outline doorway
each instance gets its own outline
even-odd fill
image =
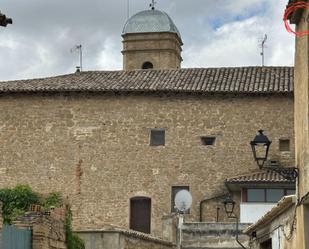
[[[145,233],[150,234],[151,226],[151,199],[146,197],[134,197],[130,199],[130,229],[141,232]]]
[[[263,249],[272,249],[272,241],[273,240],[269,239],[268,240],[260,244],[260,248]]]

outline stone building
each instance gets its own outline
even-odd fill
[[[71,203],[74,217],[74,230],[79,231],[94,231],[108,225],[136,230],[162,237],[164,224],[174,213],[174,195],[181,189],[189,189],[193,197],[193,204],[186,218],[191,221],[222,221],[226,220],[220,197],[233,190],[239,202],[247,188],[253,189],[254,185],[239,185],[233,189],[226,181],[251,173],[256,174],[256,167],[249,144],[258,129],[264,129],[273,142],[269,158],[284,166],[294,165],[293,92],[293,67],[252,67],[232,68],[180,69],[182,40],[179,31],[166,13],[156,10],[150,10],[137,14],[128,21],[123,31],[124,47],[124,71],[93,71],[40,79],[0,82],[0,148],[1,152],[0,173],[0,187],[10,187],[23,183],[40,192],[61,191]],[[271,176],[267,185],[259,186],[265,190],[271,188],[282,189],[282,195],[295,187],[288,184],[271,185],[278,178]],[[139,24],[146,20],[145,27]]]

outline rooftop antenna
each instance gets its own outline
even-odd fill
[[[158,3],[154,1],[156,0],[152,0],[152,3],[149,5],[152,10],[155,10],[155,5]]]
[[[267,38],[267,34],[266,33],[260,44],[260,47],[262,50],[260,54],[262,58],[262,65],[264,68],[265,56],[264,58],[265,52],[264,54],[264,49],[267,48],[266,43],[268,36]]]
[[[82,70],[82,65],[83,67],[82,62],[82,46],[81,44],[79,45],[74,46],[71,50],[71,53],[76,52],[80,53],[79,54],[79,61],[80,65],[78,66],[76,66],[76,70],[77,68],[76,72],[81,72]]]

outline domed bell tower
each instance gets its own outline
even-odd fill
[[[183,43],[179,32],[172,20],[166,13],[155,9],[154,2],[151,6],[151,10],[141,11],[130,18],[125,24],[122,35],[123,39],[123,70],[149,69],[179,69],[181,66],[182,59],[181,55]]]

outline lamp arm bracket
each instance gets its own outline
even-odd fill
[[[273,171],[277,173],[283,177],[287,180],[291,181],[295,181],[298,177],[299,173],[298,168],[294,167],[284,168],[286,167],[277,167],[269,166],[265,167],[265,166],[262,168]]]

